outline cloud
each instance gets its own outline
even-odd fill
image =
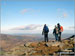
[[[14,28],[10,29],[12,30],[29,30],[27,31],[31,30],[29,31],[33,30],[38,31],[42,31],[44,26],[45,25],[37,24],[31,24],[29,25],[22,26]],[[54,26],[50,25],[47,25],[49,29],[49,30],[53,30]]]
[[[27,10],[29,9],[24,9],[22,10],[21,11],[22,15],[23,14],[29,11]]]
[[[67,14],[66,10],[59,8],[57,9],[58,15],[57,17],[60,18],[67,18],[68,16],[68,12]]]
[[[67,13],[63,13],[63,15],[61,15],[65,18],[69,15]]]
[[[28,25],[22,26],[12,28],[6,31],[1,31],[2,33],[6,32],[4,33],[41,33],[43,29],[44,25],[38,24],[32,24]],[[64,31],[63,32],[63,33],[67,32],[65,33],[73,33],[75,28],[74,26],[67,26],[69,27],[63,26]],[[54,25],[47,25],[50,31],[49,33],[52,33],[54,28]]]
[[[40,29],[41,25],[36,25],[32,24],[30,25],[29,25],[25,27],[22,29],[20,30],[38,30],[39,27]]]
[[[38,11],[39,12],[41,11],[37,9],[37,10],[30,8],[25,8],[21,10],[20,13],[23,14],[28,13],[32,15],[36,15]]]
[[[42,31],[43,30],[43,26],[45,25],[35,24],[29,24],[31,25],[22,26],[10,29],[11,30],[18,30],[31,31],[37,31],[35,32],[39,31]],[[75,28],[75,27],[71,26],[67,27],[63,26],[64,31],[67,30],[74,30]],[[50,25],[48,25],[49,30],[53,30],[54,28],[54,26]]]
[[[13,30],[41,30],[43,26],[44,25],[41,25],[37,24],[39,25],[34,24],[30,24],[30,25],[17,27],[12,29]]]
[[[75,28],[75,26],[72,26],[68,28],[74,30]]]
[[[70,26],[68,27],[64,27],[65,30],[74,30],[75,28],[74,26]]]
[[[43,27],[45,26],[40,24],[30,24],[30,25],[20,26],[20,27],[13,28],[8,31],[13,33],[30,33],[31,34],[31,33],[34,33],[35,34],[35,33],[42,33]],[[49,28],[50,32],[53,30],[54,26],[50,26],[49,24],[48,27]],[[52,30],[51,29],[52,29]]]

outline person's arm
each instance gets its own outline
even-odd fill
[[[44,29],[43,27],[42,36],[44,33]]]
[[[42,36],[44,34],[42,30]]]
[[[55,28],[53,31],[53,36],[55,33]]]
[[[48,31],[49,33],[49,29],[48,27]]]

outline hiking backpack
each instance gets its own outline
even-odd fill
[[[61,32],[63,32],[63,27],[61,25],[60,30],[61,28]]]
[[[49,32],[49,30],[47,26],[44,27],[44,32],[47,33]]]

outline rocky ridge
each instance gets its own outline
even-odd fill
[[[43,42],[44,41],[40,42],[28,42],[24,44],[19,45],[21,46],[17,46],[14,48],[12,48],[10,52],[6,52],[6,55],[11,55],[9,54],[13,55],[23,56],[27,55],[25,56],[34,55],[42,55],[40,56],[45,55],[54,55],[56,53],[67,49],[68,50],[75,47],[74,46],[75,40],[74,42],[75,38],[74,39],[75,36],[72,36],[68,38],[63,40],[60,42],[55,41]],[[58,55],[57,53],[56,55]],[[71,51],[72,51],[72,50],[71,49]]]

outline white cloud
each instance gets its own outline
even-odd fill
[[[63,13],[63,17],[65,18],[69,15],[67,13]]]
[[[45,25],[35,24],[29,24],[31,25],[19,26],[21,27],[11,28],[11,29],[6,31],[2,31],[2,32],[9,33],[31,33],[29,34],[34,33],[41,33],[43,29],[43,26]],[[75,27],[72,26],[70,27],[71,26],[67,27],[63,26],[64,30],[63,32],[65,33],[66,32],[66,33],[71,32],[69,33],[73,32]],[[49,33],[52,33],[54,28],[54,26],[52,25],[48,25],[48,27],[50,31]],[[68,31],[66,31],[66,30],[67,30]]]
[[[56,17],[61,18],[67,18],[68,16],[68,12],[67,14],[66,10],[58,8],[57,10],[58,14],[58,16]]]
[[[44,26],[45,25],[35,24],[29,24],[31,25],[20,26],[20,27],[13,28],[10,30],[42,30]],[[66,27],[68,26],[64,26],[62,27],[66,30],[74,30],[75,27],[74,26],[70,26]],[[55,26],[51,25],[47,25],[49,29],[49,30],[53,30]]]
[[[68,28],[74,30],[75,30],[75,26],[71,26],[71,27]]]
[[[23,14],[29,11],[27,10],[29,9],[24,9],[22,10],[21,11],[22,15]]]
[[[38,25],[34,24],[29,24],[31,25],[22,26],[11,29],[14,30],[41,30],[43,27],[43,25],[36,24]]]
[[[25,8],[21,10],[20,13],[23,14],[28,13],[32,15],[32,14],[37,15],[37,12],[41,12],[40,11],[38,8],[37,10],[30,8]]]
[[[71,27],[64,27],[65,30],[74,30],[75,28],[74,26],[69,26]]]

